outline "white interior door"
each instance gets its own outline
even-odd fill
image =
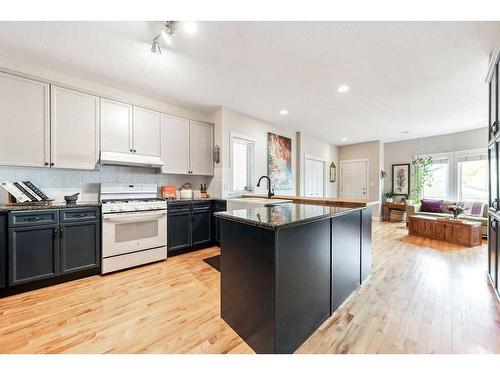
[[[325,161],[320,160],[316,159],[306,156],[304,166],[305,196],[310,197],[324,197],[324,186]]]
[[[361,160],[359,161],[341,161],[341,198],[368,199],[368,160]]]

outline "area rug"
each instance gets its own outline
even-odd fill
[[[215,269],[220,272],[220,255],[216,255],[218,256],[214,256],[207,258],[203,259],[203,261]]]

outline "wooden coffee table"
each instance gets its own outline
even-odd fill
[[[457,220],[419,215],[411,215],[409,218],[409,234],[421,236],[433,239],[442,240],[447,242],[456,243],[471,247],[481,245],[482,243],[481,223],[477,222],[462,220]]]
[[[384,205],[383,214],[383,220],[390,220],[390,214],[392,210],[402,211],[405,212],[406,210],[406,204],[402,203],[387,203],[387,201]]]

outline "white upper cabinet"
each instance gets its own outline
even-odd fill
[[[134,106],[133,111],[134,114],[133,129],[134,127],[133,136],[134,153],[144,155],[160,157],[160,114],[161,113]]]
[[[162,168],[162,173],[175,174],[189,174],[189,120],[168,115],[162,113],[161,118],[161,158],[164,164]]]
[[[101,98],[101,150],[105,151],[127,153],[133,152],[133,139],[132,116],[132,106],[127,104]]]
[[[38,167],[50,165],[50,133],[49,110],[49,85],[44,83],[22,78],[8,74],[0,73],[0,104],[1,124],[0,147],[0,165],[34,166]]]
[[[98,97],[56,86],[51,86],[51,165],[56,168],[91,169],[95,169],[98,160],[99,148],[99,99]]]
[[[213,126],[211,125],[190,121],[190,168],[191,174],[198,175],[213,175]]]

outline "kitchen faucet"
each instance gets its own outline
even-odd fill
[[[259,178],[257,185],[257,187],[260,187],[260,183],[263,178],[264,180],[264,178],[268,180],[268,198],[271,199],[274,195],[274,191],[271,187],[271,181],[269,177],[265,175]]]

